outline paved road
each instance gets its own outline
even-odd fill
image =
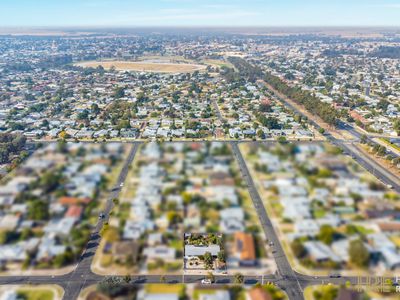
[[[217,117],[220,121],[224,123],[226,120],[222,115],[216,100],[214,99],[213,98],[212,103],[214,108],[215,114],[216,112]]]
[[[101,237],[99,233],[105,222],[108,222],[109,215],[114,205],[113,199],[118,198],[121,189],[120,186],[125,180],[129,171],[129,167],[132,163],[140,143],[136,143],[131,146],[129,154],[125,161],[117,180],[108,197],[104,211],[105,218],[99,220],[94,229],[86,248],[81,257],[75,270],[68,275],[66,275],[66,281],[62,280],[65,278],[59,278],[63,284],[65,291],[64,299],[77,299],[80,291],[91,282],[100,280],[102,276],[98,276],[92,273],[91,266],[95,253],[99,245]]]
[[[384,184],[388,186],[391,185],[396,192],[400,193],[400,187],[399,180],[396,176],[376,162],[372,159],[365,155],[361,152],[351,143],[330,137],[331,143],[337,146],[343,150],[345,154],[349,155],[356,161],[365,169],[373,175]]]
[[[273,248],[272,252],[278,268],[278,279],[280,279],[280,285],[287,293],[291,299],[303,299],[303,291],[295,273],[292,269],[284,251],[270,219],[267,214],[261,199],[250,174],[245,161],[236,142],[231,142],[232,149],[235,157],[237,160],[243,177],[246,183],[255,208],[258,215],[267,240]]]

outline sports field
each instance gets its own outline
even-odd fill
[[[116,70],[129,71],[147,72],[166,73],[188,73],[203,70],[207,66],[195,64],[181,63],[156,62],[136,61],[88,61],[75,64],[76,66],[85,67],[97,67],[100,65],[104,67],[105,69],[109,69],[114,66]]]

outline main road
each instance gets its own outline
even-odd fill
[[[247,185],[255,209],[257,213],[267,241],[269,245],[273,248],[272,252],[278,269],[277,279],[279,280],[279,286],[285,290],[292,300],[303,299],[303,290],[296,275],[292,269],[281,244],[278,236],[275,231],[272,223],[266,211],[264,206],[245,161],[236,142],[231,142],[233,153],[237,161],[243,177]]]
[[[392,186],[396,192],[400,193],[400,180],[393,174],[378,163],[373,159],[360,152],[352,143],[354,141],[361,140],[362,134],[356,130],[353,126],[339,119],[338,124],[338,129],[345,130],[353,137],[353,141],[336,138],[328,131],[323,134],[328,141],[343,150],[343,152],[351,156],[365,169],[370,172],[383,183],[388,186]],[[323,129],[321,125],[317,122],[307,117],[307,115],[297,107],[290,102],[291,100],[286,98],[286,96],[278,92],[265,82],[261,83],[268,89],[274,92],[276,98],[290,109],[302,116],[308,118],[308,122],[314,126],[317,130]],[[375,143],[371,137],[367,136],[366,137],[367,142]],[[396,157],[398,155],[387,149],[387,153]]]

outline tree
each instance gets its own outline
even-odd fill
[[[84,109],[84,110],[80,112],[77,116],[77,119],[80,120],[85,121],[83,120],[88,120],[89,115],[89,111],[86,109]]]
[[[366,267],[369,265],[370,259],[370,254],[368,250],[365,246],[363,242],[361,240],[357,239],[350,242],[349,251],[350,261],[359,267]]]
[[[274,89],[278,92],[286,96],[296,102],[304,106],[307,110],[313,114],[317,115],[330,125],[336,125],[340,115],[338,111],[332,108],[331,104],[322,102],[320,99],[310,92],[301,90],[301,88],[297,86],[292,87],[288,85],[278,77],[271,74],[272,73],[267,73],[263,79]]]
[[[292,242],[291,247],[294,254],[297,258],[301,258],[305,256],[306,254],[306,250],[305,248],[299,239],[296,239]]]
[[[61,133],[63,133],[62,131],[60,134],[60,138],[63,138],[57,142],[57,151],[61,153],[66,153],[68,152],[68,148],[67,143],[65,140],[67,134],[66,133],[61,135]]]
[[[360,141],[362,144],[366,144],[367,140],[367,136],[364,134],[363,134],[360,139]]]
[[[46,194],[47,193],[51,192],[54,190],[59,187],[62,176],[60,172],[57,171],[53,172],[49,171],[45,173],[44,173],[40,179],[40,181],[39,183],[42,188]]]
[[[394,122],[393,127],[395,131],[396,131],[399,136],[400,134],[400,120],[398,119],[395,121]]]
[[[57,255],[54,259],[54,266],[58,268],[65,266],[72,263],[74,260],[74,254],[71,248],[69,247],[68,246],[66,250],[63,254]]]
[[[22,135],[18,134],[0,133],[0,164],[4,163],[8,163],[12,160],[15,155],[17,155],[24,149],[26,141],[26,137]]]
[[[91,110],[92,114],[97,115],[100,113],[100,109],[98,105],[99,104],[93,103],[91,106]]]
[[[268,118],[261,114],[258,114],[257,119],[261,124],[269,129],[279,129],[283,126],[281,126],[278,119],[274,117],[268,117]]]
[[[259,111],[262,112],[270,112],[272,111],[271,106],[269,103],[266,103],[264,102],[260,104],[259,107]]]
[[[189,205],[192,201],[192,195],[190,193],[186,192],[182,192],[181,197],[182,195],[183,202],[185,205]]]
[[[242,284],[244,281],[244,276],[242,274],[238,273],[237,272],[234,276],[234,283],[238,284]]]
[[[318,239],[324,243],[329,245],[333,242],[333,238],[335,233],[334,229],[329,225],[323,225],[322,227],[321,225],[320,231],[318,235]]]
[[[385,147],[380,145],[378,149],[377,155],[379,156],[383,156],[385,155],[387,151]]]
[[[49,205],[47,201],[41,200],[33,200],[28,203],[28,218],[32,220],[41,221],[48,220],[49,218]]]
[[[225,251],[221,250],[222,251],[218,252],[217,257],[219,261],[224,262],[225,262],[226,258]]]
[[[213,260],[212,256],[210,252],[206,252],[203,257],[204,262],[205,266],[206,269],[210,269],[212,268]]]
[[[101,293],[110,297],[115,297],[122,294],[127,290],[127,286],[123,284],[122,283],[122,279],[121,279],[117,277],[106,277],[108,278],[102,280],[97,286],[97,290]]]
[[[212,283],[215,282],[215,277],[212,272],[208,272],[207,275],[207,277],[206,278],[210,280]]]
[[[125,88],[123,87],[117,87],[116,89],[115,87],[114,93],[113,95],[115,99],[117,99],[121,98],[125,96]]]
[[[337,299],[338,292],[338,288],[334,286],[324,286],[322,289],[316,290],[313,292],[314,299],[317,300],[333,300]]]
[[[182,217],[181,216],[178,212],[174,211],[168,211],[167,213],[167,217],[169,224],[169,226],[172,226],[177,224],[181,222],[182,221]]]
[[[277,139],[280,144],[284,144],[288,141],[287,140],[284,136],[279,136],[281,137],[277,137],[279,138]]]

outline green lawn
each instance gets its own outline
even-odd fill
[[[149,284],[145,286],[146,293],[151,294],[156,294],[154,293],[161,294],[180,294],[184,291],[185,287],[184,285],[180,284]]]
[[[313,214],[315,219],[323,218],[325,216],[326,212],[327,211],[320,209],[322,210],[314,210]]]
[[[168,242],[169,246],[177,250],[183,250],[183,240],[179,239],[175,239]]]
[[[390,141],[388,139],[382,138],[380,140],[389,146],[399,151],[400,151],[400,146],[399,146],[395,144],[390,143]]]
[[[365,235],[369,234],[374,233],[374,230],[370,229],[368,229],[362,226],[357,225],[355,226],[358,232]]]
[[[21,289],[19,290],[18,291],[18,297],[23,299],[30,300],[52,300],[54,299],[54,295],[52,291],[50,290],[30,289]]]
[[[201,294],[208,294],[210,295],[215,294],[216,290],[209,289],[211,290],[203,289],[195,289],[193,292],[193,298],[194,300],[198,300]]]

